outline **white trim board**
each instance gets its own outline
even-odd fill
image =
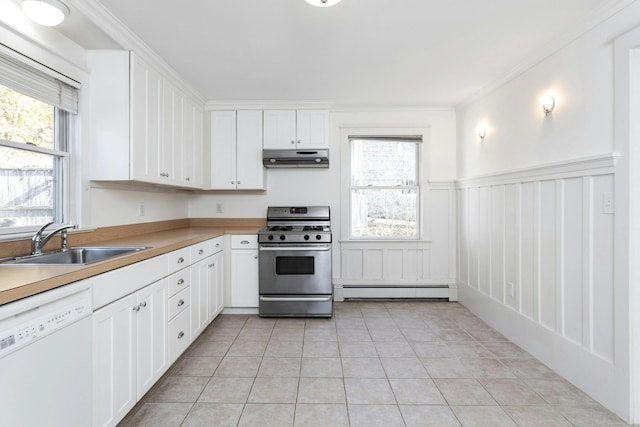
[[[598,357],[579,345],[575,344],[552,331],[523,316],[514,310],[464,284],[459,283],[458,290],[460,303],[510,340],[524,349],[559,374],[608,408],[616,408],[615,366],[610,362]],[[589,375],[584,374],[589,371]]]
[[[553,179],[573,177],[588,175],[600,175],[613,173],[621,154],[615,152],[556,162],[524,168],[510,170],[492,174],[488,174],[474,177],[464,178],[457,180],[457,187],[462,188],[492,183],[507,184],[541,180],[542,178],[547,179]]]

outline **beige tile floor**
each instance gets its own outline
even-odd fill
[[[334,319],[263,319],[256,316],[224,315],[218,317],[123,421],[121,426],[331,426],[492,426],[622,426],[626,424],[520,348],[489,327],[459,304],[442,302],[347,302],[336,304]]]

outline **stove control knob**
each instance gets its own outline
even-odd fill
[[[280,240],[285,240],[286,236],[285,238],[285,235],[280,235]]]
[[[269,239],[270,241],[274,239],[274,236],[273,235],[269,235],[268,237],[268,241]]]
[[[308,235],[304,235],[304,240],[309,240],[310,238],[310,236]]]
[[[316,240],[320,240],[322,239],[322,235],[319,234],[315,236]]]

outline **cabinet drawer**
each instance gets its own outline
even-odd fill
[[[231,245],[232,249],[258,249],[258,241],[257,235],[231,235]]]
[[[211,242],[212,254],[214,254],[223,250],[224,248],[224,237],[220,236],[209,241]]]
[[[172,296],[184,289],[190,288],[191,280],[191,275],[190,269],[184,269],[173,274],[168,277],[169,289],[169,296]]]
[[[168,256],[169,262],[168,260],[169,272],[170,274],[180,270],[186,267],[191,264],[190,251],[190,247],[186,247],[169,253]]]
[[[209,256],[213,253],[212,249],[211,240],[206,241],[202,242],[190,246],[190,255],[192,264],[197,262]]]
[[[191,288],[187,287],[169,299],[169,319],[173,319],[177,315],[190,306],[190,289]]]
[[[171,364],[182,354],[189,345],[191,340],[190,337],[190,308],[187,308],[169,322],[168,332],[169,336],[169,360]]]

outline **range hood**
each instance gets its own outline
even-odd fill
[[[263,150],[263,165],[267,168],[329,168],[329,149],[323,149],[300,150],[290,149],[276,150],[270,149],[268,150]]]

